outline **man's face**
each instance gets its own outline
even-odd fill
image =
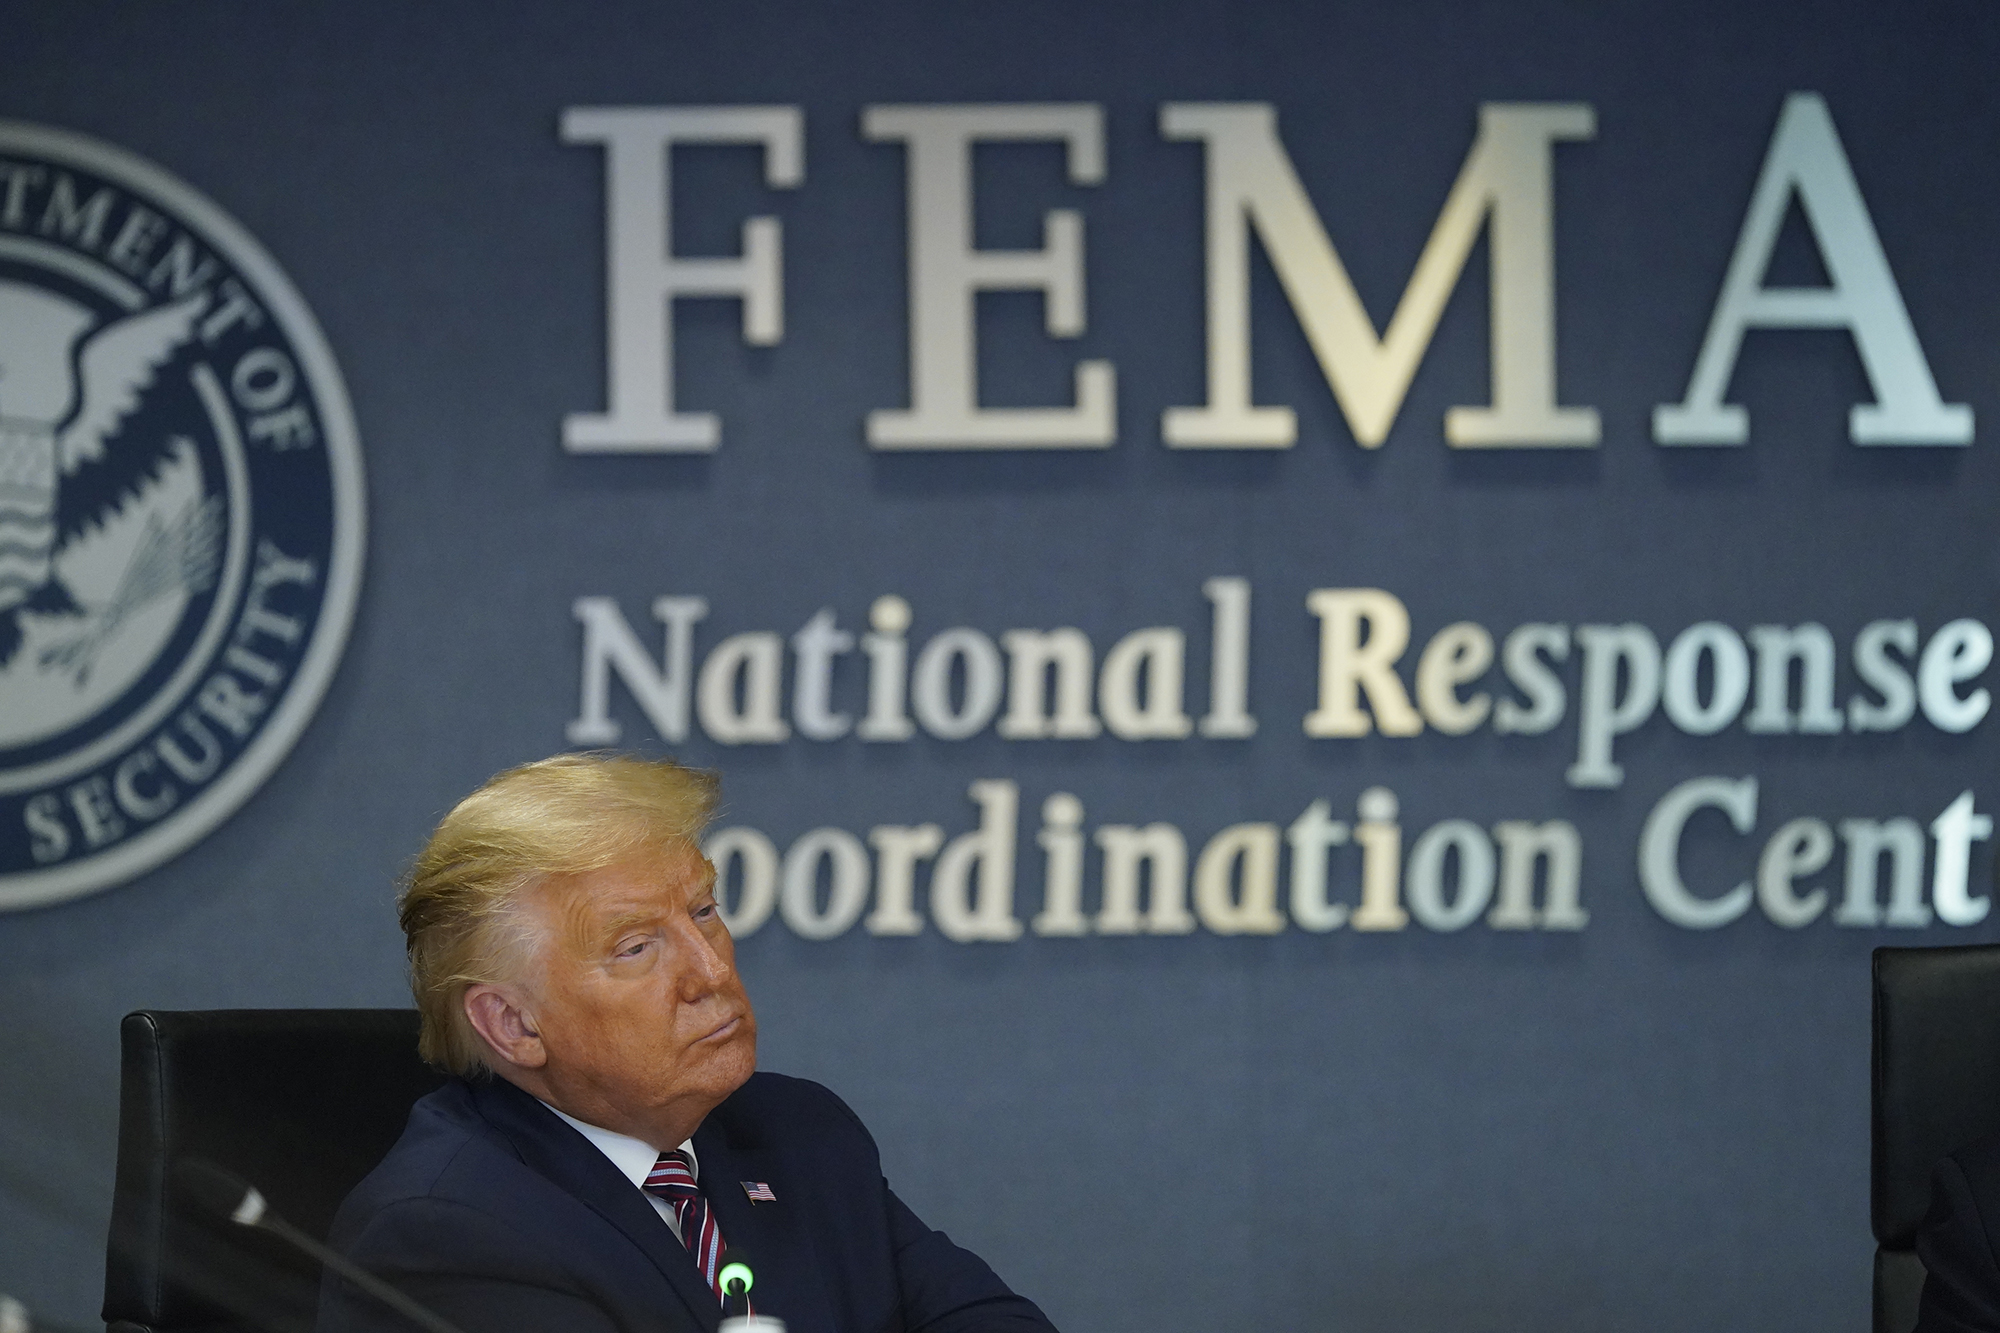
[[[714,869],[693,846],[644,852],[601,870],[553,879],[533,893],[523,907],[542,936],[541,975],[531,982],[527,1008],[547,1058],[539,1070],[539,1096],[580,1120],[646,1140],[662,1150],[678,1145],[713,1107],[742,1084],[755,1068],[756,1024],[734,964],[733,943],[713,898]]]

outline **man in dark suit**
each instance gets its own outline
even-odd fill
[[[1917,1237],[1917,1252],[1927,1273],[1920,1304],[1917,1333],[2000,1333],[2000,1139],[1989,1139],[1945,1157],[1933,1170],[1931,1204]]]
[[[400,903],[427,1058],[459,1077],[416,1105],[402,1140],[343,1204],[332,1244],[470,1333],[713,1333],[722,1317],[720,1272],[723,1249],[752,1260],[755,1313],[784,1320],[787,1333],[1054,1333],[1036,1306],[1010,1291],[981,1260],[924,1225],[886,1186],[873,1140],[850,1109],[820,1085],[754,1071],[756,1024],[713,893],[714,874],[695,841],[713,806],[713,778],[669,763],[570,754],[502,773],[449,813],[414,866]],[[330,1277],[321,1296],[320,1333],[408,1333],[401,1318]]]

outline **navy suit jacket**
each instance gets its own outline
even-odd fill
[[[722,1313],[689,1254],[641,1192],[589,1141],[532,1097],[498,1078],[475,1083],[456,1081],[417,1102],[400,1142],[342,1205],[329,1240],[334,1247],[470,1333],[715,1333]],[[701,1184],[727,1243],[754,1261],[754,1309],[783,1320],[788,1333],[1055,1333],[1036,1305],[1010,1291],[982,1260],[923,1224],[886,1186],[874,1142],[853,1112],[827,1089],[810,1082],[759,1072],[708,1116],[694,1136]],[[322,1289],[318,1333],[412,1333],[406,1321],[329,1273]],[[777,1201],[752,1204],[741,1182],[766,1183]]]
[[[1917,1326],[1918,1333],[2000,1333],[2000,1139],[1990,1139],[1947,1156],[1933,1169],[1931,1206],[1917,1236],[1916,1250],[1927,1272]]]

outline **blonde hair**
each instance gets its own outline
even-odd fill
[[[526,892],[553,876],[584,873],[616,863],[637,852],[694,843],[715,810],[716,775],[665,760],[588,753],[559,755],[501,772],[459,803],[440,823],[409,871],[397,905],[408,948],[411,985],[421,1019],[419,1053],[428,1063],[466,1077],[489,1070],[486,1047],[464,1014],[463,995],[470,985],[520,979],[535,941],[518,909]]]

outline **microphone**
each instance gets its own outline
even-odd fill
[[[747,1296],[755,1281],[749,1255],[740,1248],[725,1248],[721,1257],[717,1280],[722,1290],[724,1318],[717,1333],[786,1333],[782,1319],[757,1314]]]
[[[749,1313],[748,1292],[754,1284],[754,1276],[747,1253],[737,1247],[726,1247],[721,1255],[717,1281],[722,1293],[723,1311],[725,1318]],[[732,1300],[740,1302],[740,1306],[732,1308]]]
[[[202,1212],[238,1225],[275,1234],[357,1288],[381,1302],[430,1333],[461,1333],[461,1330],[394,1287],[285,1221],[270,1209],[264,1195],[242,1178],[212,1162],[198,1158],[181,1158],[170,1173],[178,1190]]]
[[[0,1292],[0,1333],[82,1333],[72,1326],[35,1318],[26,1304],[11,1296]]]

